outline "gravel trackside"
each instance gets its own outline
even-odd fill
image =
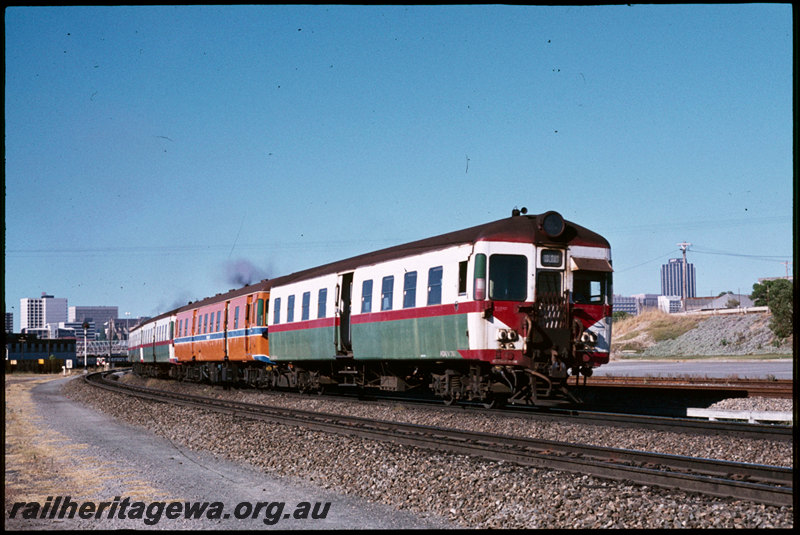
[[[489,461],[353,437],[321,433],[290,426],[270,424],[135,399],[94,389],[76,380],[65,385],[66,396],[114,416],[132,426],[147,429],[188,452],[203,452],[262,471],[270,477],[295,477],[310,485],[431,518],[445,518],[457,526],[476,528],[650,528],[769,527],[792,528],[794,507],[779,507],[642,486],[587,476]],[[592,429],[587,426],[574,429],[562,424],[547,425],[527,423],[529,435],[555,435],[557,439],[623,447],[636,443],[638,448],[698,455],[715,451],[717,457],[737,459],[768,459],[773,464],[792,463],[791,445],[652,432],[642,436],[608,427]],[[190,388],[204,395],[229,396],[233,399],[260,398],[270,405],[299,403],[323,412],[345,411],[349,414],[419,422],[431,425],[463,426],[496,432],[520,431],[521,425],[511,417],[465,416],[457,419],[426,409],[400,405],[326,400],[202,387],[172,383],[172,389]]]

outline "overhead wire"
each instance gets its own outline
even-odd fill
[[[620,273],[628,271],[656,261],[668,256],[680,251],[677,249],[673,249],[673,250],[641,263],[633,266],[627,267],[623,269],[615,269],[615,273]]]
[[[705,250],[701,249],[697,249],[697,244],[689,250],[694,253],[716,255],[750,258],[767,261],[771,261],[781,263],[792,258],[792,255],[761,255],[737,253],[722,251],[711,249]]]

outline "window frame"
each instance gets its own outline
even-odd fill
[[[281,301],[281,297],[277,297],[275,300],[274,313],[273,321],[273,325],[277,325],[280,324],[281,319],[280,310]],[[238,306],[237,309],[238,311]]]
[[[390,275],[382,278],[381,293],[381,311],[388,311],[393,310],[393,298],[394,276]],[[386,290],[388,285],[388,291]]]
[[[311,292],[307,291],[302,294],[301,303],[301,321],[308,321],[310,318],[310,298]]]
[[[288,296],[287,301],[287,318],[286,322],[289,323],[295,322],[294,321],[295,295],[293,294]]]
[[[327,288],[320,288],[318,294],[317,319],[321,319],[326,317],[327,293]]]
[[[402,307],[405,309],[410,308],[415,308],[416,306],[417,271],[411,271],[404,274],[403,299],[403,303]]]
[[[428,272],[427,287],[427,299],[426,304],[427,306],[438,305],[442,303],[442,295],[443,273],[443,266],[438,266],[429,268]],[[438,274],[438,284],[431,284],[431,280],[435,280],[434,274]],[[434,303],[432,300],[432,296],[438,294],[438,298]],[[436,292],[432,291],[434,288],[438,288]]]
[[[361,309],[362,314],[372,312],[372,303],[373,283],[373,279],[367,279],[362,282]]]

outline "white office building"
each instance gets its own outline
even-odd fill
[[[57,324],[61,322],[66,322],[68,317],[68,307],[66,298],[56,298],[43,292],[41,298],[26,298],[20,299],[20,332],[26,332],[30,329],[40,329],[45,327],[49,324]]]

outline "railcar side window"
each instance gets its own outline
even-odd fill
[[[236,308],[235,306],[234,317],[234,323],[233,327],[234,329],[238,329],[239,310],[240,308],[238,305]]]
[[[428,289],[427,306],[441,304],[441,291],[443,267],[439,265],[439,267],[430,268],[428,275]],[[466,285],[465,290],[466,292]]]
[[[303,292],[302,298],[301,321],[305,321],[309,319],[310,309],[310,292]]]
[[[295,296],[291,294],[288,298],[287,309],[287,322],[293,322],[294,320],[294,312]]]
[[[373,280],[365,280],[362,284],[362,294],[361,313],[371,313],[371,305],[373,285]]]
[[[459,262],[459,268],[458,291],[459,295],[465,295],[467,292],[467,281],[468,261]]]
[[[220,331],[221,311],[222,310],[218,310],[217,312],[216,319],[216,331]],[[263,302],[261,302],[259,303],[263,305]]]
[[[411,308],[416,306],[416,289],[417,271],[404,273],[404,285],[403,308]]]
[[[489,267],[489,298],[495,300],[525,301],[527,294],[527,257],[520,255],[495,254],[490,256]]]
[[[280,314],[281,298],[276,298],[275,301],[274,314],[274,318],[273,323],[277,325],[278,324],[280,324]],[[238,306],[237,308],[237,316],[238,314]]]
[[[393,286],[393,276],[387,276],[382,279],[381,307],[381,311],[388,310],[392,310]]]
[[[208,314],[207,312],[204,316],[203,325],[203,333],[207,333],[208,331]]]
[[[260,326],[261,325],[263,325],[264,317],[264,300],[262,299],[258,299],[257,304],[257,315],[256,324]]]
[[[318,318],[326,318],[326,311],[327,289],[319,289],[318,300]]]

